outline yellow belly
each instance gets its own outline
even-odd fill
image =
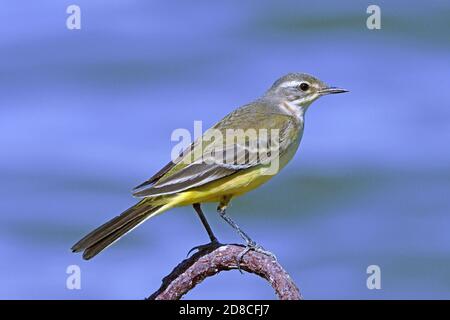
[[[242,195],[258,187],[272,178],[276,174],[267,174],[268,167],[258,166],[259,167],[252,168],[238,172],[232,175],[190,190],[181,193],[174,198],[174,206],[182,206],[195,203],[212,202],[218,202],[224,197],[233,197]],[[278,172],[291,160],[297,149],[299,141],[295,141],[287,153],[280,157]]]
[[[232,197],[241,195],[251,190],[256,188],[265,182],[269,180],[272,176],[261,174],[261,169],[254,169],[247,171],[242,171],[214,182],[205,185],[182,193],[177,198],[177,205],[180,206],[196,203],[209,202],[218,202],[225,196],[230,196]]]

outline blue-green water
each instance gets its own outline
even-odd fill
[[[190,4],[180,1],[102,1],[94,3],[85,0],[76,2],[82,9],[82,30],[69,31],[65,27],[67,1],[42,1],[36,2],[4,1],[0,13],[0,240],[0,298],[124,298],[129,299],[146,297],[158,287],[162,278],[196,245],[208,240],[192,208],[178,208],[149,221],[88,263],[68,250],[81,236],[135,203],[129,191],[164,165],[170,158],[172,131],[177,128],[193,129],[193,120],[203,120],[205,128],[239,105],[255,99],[280,75],[292,71],[310,72],[328,83],[350,89],[350,94],[323,98],[308,110],[304,137],[298,154],[281,174],[263,187],[233,202],[230,213],[250,235],[273,252],[298,284],[305,298],[450,298],[450,89],[450,26],[448,2],[378,1],[382,11],[382,30],[371,31],[366,28],[366,8],[370,3],[355,1],[342,5],[329,1],[260,1],[251,3],[199,1]],[[237,272],[226,272],[199,285],[185,298],[274,298],[271,288],[258,277]],[[213,205],[209,205],[206,212],[221,241],[238,242],[237,235],[216,216]],[[80,265],[82,273],[82,290],[66,290],[67,265]],[[366,267],[373,264],[381,266],[382,290],[366,289]]]

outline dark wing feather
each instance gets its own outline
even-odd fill
[[[137,197],[147,197],[159,195],[170,194],[183,191],[198,186],[208,183],[235,173],[235,169],[205,164],[206,163],[200,163],[191,165],[176,173],[170,176],[171,177],[160,184],[156,183],[152,187],[136,192],[132,194]]]
[[[176,163],[172,161],[171,161],[160,170],[155,174],[147,180],[134,188],[133,187],[133,191],[135,191],[151,185],[152,184],[156,182],[176,165]]]
[[[134,188],[133,189],[133,195],[135,195],[136,191],[144,189],[146,187],[148,187],[155,183],[167,173],[170,171],[183,159],[184,155],[187,155],[193,149],[194,145],[194,143],[191,144],[191,145],[184,150],[183,151],[179,157],[173,161],[171,161],[168,163],[161,169],[155,174],[147,180],[142,183]]]

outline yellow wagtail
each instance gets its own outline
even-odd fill
[[[259,186],[267,181],[289,162],[297,150],[303,133],[305,113],[311,103],[323,95],[347,92],[346,90],[328,86],[321,81],[307,74],[290,73],[277,80],[262,97],[231,112],[196,141],[177,158],[170,162],[152,177],[134,189],[133,195],[141,199],[138,203],[121,214],[88,234],[71,248],[75,252],[84,251],[83,258],[90,259],[124,235],[148,219],[176,206],[192,205],[199,216],[210,238],[211,243],[194,248],[198,249],[219,243],[212,231],[199,205],[206,202],[218,202],[218,212],[223,219],[234,228],[245,241],[247,250],[253,249],[264,252],[226,213],[227,206],[232,198],[243,194]],[[277,133],[269,137],[261,132],[265,130]],[[251,129],[258,134],[247,134]],[[230,132],[239,132],[230,138]],[[275,161],[277,165],[273,171]],[[263,156],[266,151],[267,158]],[[224,142],[223,136],[227,137]]]

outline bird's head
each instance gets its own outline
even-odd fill
[[[302,73],[290,73],[278,79],[266,93],[266,97],[278,99],[286,101],[299,107],[303,106],[307,107],[315,100],[324,95],[348,92],[347,90],[329,86],[320,80],[310,75]]]

